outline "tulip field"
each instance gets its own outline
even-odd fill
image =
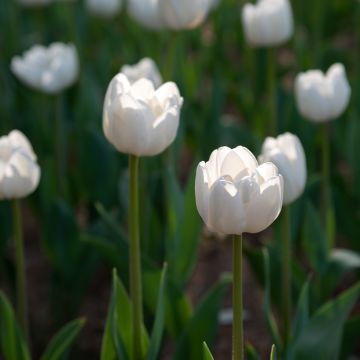
[[[0,7],[0,283],[0,360],[171,360],[354,360],[360,357],[360,1],[349,0],[4,0]]]

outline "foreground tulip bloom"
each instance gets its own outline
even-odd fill
[[[291,6],[288,0],[258,0],[256,4],[246,4],[242,10],[242,19],[246,40],[247,38],[248,43],[254,46],[262,46],[266,47],[279,45],[287,41],[293,35],[293,18]]]
[[[295,92],[297,105],[300,112],[305,118],[314,122],[325,122],[337,118],[344,112],[348,105],[351,93],[351,89],[347,79],[345,69],[342,64],[337,63],[331,66],[325,75],[321,70],[311,70],[304,73],[300,73],[297,77],[295,83]]]
[[[282,178],[274,164],[266,163],[259,166],[257,160],[249,150],[240,146],[234,149],[222,147],[212,153],[208,162],[201,162],[197,168],[195,189],[196,193],[196,202],[198,210],[203,220],[211,230],[224,234],[232,234],[255,233],[260,232],[270,226],[278,216],[282,208],[283,196],[283,189]]]
[[[90,13],[96,16],[107,18],[110,18],[117,15],[120,11],[122,6],[122,0],[86,0],[86,7],[89,12]]]
[[[212,1],[208,0],[184,0],[180,1],[176,0],[159,0],[160,10],[163,21],[169,28],[176,30],[187,29],[191,29],[196,27],[200,25],[204,20],[208,14],[210,10],[212,5]]]
[[[278,138],[268,137],[264,142],[262,148],[262,153],[258,160],[262,163],[267,162],[273,162],[277,167],[284,180],[284,198],[283,200],[285,205],[291,203],[301,196],[304,190],[307,176],[306,161],[304,150],[298,137],[290,133],[286,133],[277,137]]]
[[[36,45],[24,53],[22,57],[18,56],[14,57],[11,63],[11,70],[17,77],[20,80],[30,87],[48,94],[56,94],[64,90],[74,84],[78,77],[79,71],[79,62],[77,52],[73,44],[53,43],[48,48],[40,45]]]
[[[179,124],[180,111],[183,103],[183,100],[175,83],[170,82],[166,83],[156,90],[152,82],[146,79],[141,79],[131,84],[125,75],[121,73],[114,77],[109,86],[105,98],[103,114],[103,128],[105,135],[110,142],[121,152],[138,156],[154,156],[164,151],[174,140],[176,136]]]
[[[155,88],[159,87],[162,83],[162,78],[158,69],[155,63],[152,59],[148,58],[144,58],[134,65],[125,65],[121,68],[121,72],[126,76],[131,84],[132,84],[139,80],[143,78],[150,80],[153,84]]]
[[[26,197],[36,189],[39,183],[40,177],[40,169],[38,165],[36,156],[28,139],[20,131],[14,130],[7,136],[0,137],[0,199],[14,199]]]

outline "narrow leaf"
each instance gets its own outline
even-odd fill
[[[214,360],[214,358],[211,353],[210,350],[207,345],[206,342],[203,342],[203,360]]]

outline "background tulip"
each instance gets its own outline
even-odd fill
[[[40,178],[40,169],[36,161],[37,159],[32,147],[25,135],[19,131],[14,130],[7,136],[0,137],[0,199],[12,199],[25,197],[31,193],[37,188]]]
[[[159,87],[162,83],[162,78],[160,73],[155,63],[152,59],[148,58],[144,58],[134,65],[125,65],[121,68],[121,72],[127,77],[130,83],[134,83],[142,78],[145,78],[149,80],[153,83],[155,88]]]
[[[121,9],[122,4],[122,0],[86,0],[86,7],[89,12],[94,15],[107,18],[108,17],[112,17],[119,13]]]
[[[234,149],[223,147],[213,151],[208,162],[201,162],[197,168],[195,189],[196,193],[196,202],[198,210],[203,220],[211,230],[226,234],[235,234],[240,235],[245,232],[256,233],[266,229],[278,216],[282,207],[283,193],[282,177],[278,173],[276,166],[271,163],[266,163],[259,166],[256,159],[248,149],[240,146]]]
[[[49,94],[56,94],[69,87],[76,81],[79,73],[79,62],[77,52],[73,44],[54,43],[47,47],[36,45],[24,53],[22,57],[17,56],[12,59],[11,66],[12,72],[23,82],[27,85],[33,88]]]
[[[267,162],[273,162],[277,167],[284,180],[284,204],[288,204],[296,200],[303,192],[305,187],[307,175],[305,154],[301,143],[298,137],[290,133],[286,133],[277,137],[278,138],[268,137],[264,142],[262,148],[262,153],[258,160],[262,163]]]
[[[281,44],[287,41],[292,36],[293,30],[293,18],[291,6],[288,0],[258,0],[257,4],[246,4],[242,10],[242,21],[246,38],[249,44],[256,46],[273,46]]]
[[[200,25],[204,20],[210,10],[212,5],[212,1],[208,0],[184,0],[180,1],[176,0],[159,0],[160,10],[163,20],[163,21],[169,28],[177,30],[184,29],[189,29],[194,28]]]
[[[333,64],[328,70],[326,74],[319,70],[312,70],[299,74],[296,79],[295,86],[295,92],[297,105],[300,112],[305,118],[315,122],[325,122],[339,117],[344,111],[348,105],[351,93],[351,89],[347,79],[344,66],[341,64]]]
[[[156,90],[152,82],[146,79],[140,79],[132,85],[125,75],[120,73],[113,78],[108,88],[105,99],[103,115],[103,127],[106,138],[121,152],[141,156],[150,156],[159,154],[167,148],[174,140],[176,136],[179,123],[180,111],[182,106],[183,100],[175,83],[170,82],[166,83]]]
[[[128,12],[130,16],[140,24],[145,27],[150,29],[157,30],[162,29],[164,25],[160,14],[159,5],[159,0],[128,0]]]

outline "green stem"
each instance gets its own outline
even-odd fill
[[[283,325],[283,331],[284,351],[286,354],[286,349],[290,339],[291,331],[291,306],[292,308],[291,299],[291,222],[290,209],[288,205],[283,207],[282,226],[282,303]]]
[[[142,360],[142,352],[141,331],[143,318],[142,311],[142,298],[141,275],[141,255],[139,229],[139,195],[138,184],[139,162],[139,157],[132,155],[129,156],[130,177],[130,181],[129,185],[130,191],[129,217],[130,231],[130,241],[129,245],[130,249],[130,291],[132,302],[132,327],[133,349],[133,360]]]
[[[13,226],[15,245],[16,278],[16,293],[17,301],[16,305],[17,309],[17,316],[24,334],[28,340],[28,328],[27,305],[26,287],[25,270],[25,260],[24,251],[23,236],[22,227],[21,212],[19,200],[12,200],[13,220]]]
[[[243,327],[243,311],[242,288],[242,242],[243,240],[242,235],[234,235],[233,238],[233,336],[232,340],[233,344],[232,360],[244,360],[244,350]]]
[[[62,197],[66,197],[67,193],[66,180],[66,157],[67,159],[66,150],[66,136],[65,131],[64,120],[62,114],[62,99],[61,95],[57,95],[55,99],[55,115],[56,137],[55,141],[56,153],[56,165],[58,188],[59,193]]]
[[[267,49],[268,55],[268,59],[267,63],[268,69],[267,68],[268,84],[268,92],[269,120],[268,135],[275,136],[277,135],[277,89],[276,68],[277,70],[276,63],[276,50],[271,48]]]
[[[322,125],[321,139],[322,153],[322,211],[323,221],[325,225],[325,231],[327,243],[327,249],[329,253],[333,247],[334,243],[334,215],[332,205],[331,193],[330,176],[330,130],[329,125],[330,124],[326,123]]]

